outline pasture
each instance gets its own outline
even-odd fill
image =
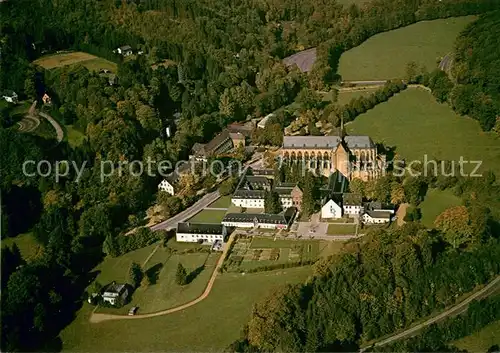
[[[128,310],[133,306],[138,306],[141,313],[146,313],[160,311],[180,305],[195,299],[202,294],[214,269],[220,253],[215,253],[211,254],[207,252],[197,253],[173,253],[165,248],[159,247],[151,257],[143,268],[146,277],[150,279],[150,285],[142,285],[133,292],[132,300],[126,305],[119,309],[99,307],[97,312],[104,312],[118,314],[127,314]],[[97,280],[104,285],[116,280],[117,277],[122,279],[128,276],[128,267],[121,267],[118,276],[115,269],[108,272],[107,266],[104,262]],[[188,284],[184,286],[176,285],[175,278],[178,263],[180,263],[186,268],[188,275]],[[129,281],[127,278],[123,281]],[[121,257],[126,257],[126,254]]]
[[[478,171],[480,173],[490,169],[500,176],[500,137],[491,132],[483,132],[477,121],[466,117],[457,116],[447,104],[439,104],[429,92],[416,88],[409,88],[358,117],[346,126],[348,134],[355,135],[368,135],[376,142],[395,148],[395,153],[406,159],[407,164],[414,160],[423,161],[426,154],[428,159],[434,159],[455,161],[457,168],[461,155],[465,161],[481,161],[482,163]],[[464,165],[464,170],[469,174],[476,165],[469,163]]]
[[[179,351],[183,352],[204,351],[221,351],[240,336],[241,330],[248,320],[254,303],[275,292],[277,288],[289,283],[301,283],[312,273],[310,266],[249,274],[227,273],[218,276],[208,297],[199,303],[185,310],[168,315],[138,320],[115,320],[94,324],[88,322],[93,307],[85,302],[78,313],[76,319],[61,332],[62,351],[81,351],[104,352],[115,351],[123,347],[128,351],[144,352],[159,351]]]
[[[34,61],[33,63],[47,69],[51,69],[59,67],[78,64],[82,65],[91,71],[98,71],[102,69],[106,69],[116,73],[117,69],[117,64],[107,60],[84,52],[64,52],[66,53],[61,53],[44,56]]]
[[[459,17],[419,22],[405,27],[375,35],[371,37],[360,45],[342,54],[340,59],[338,72],[344,80],[375,80],[404,78],[407,62],[414,61],[420,66],[424,66],[429,70],[436,68],[441,58],[453,50],[454,41],[460,32],[470,23],[475,20],[475,16]]]
[[[452,190],[447,190],[431,189],[427,191],[424,201],[418,206],[421,208],[422,216],[421,222],[427,227],[432,228],[434,227],[434,221],[438,215],[447,209],[451,207],[461,205],[461,200],[457,196],[453,195]]]
[[[487,352],[491,347],[495,345],[500,346],[500,321],[496,321],[486,326],[479,331],[469,336],[460,339],[451,343],[461,350],[465,350],[469,352]]]

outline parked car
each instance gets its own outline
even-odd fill
[[[135,315],[138,309],[138,308],[139,307],[135,306],[133,307],[129,310],[128,315],[132,316]]]

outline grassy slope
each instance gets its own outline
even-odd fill
[[[457,197],[449,190],[430,189],[427,193],[423,202],[419,206],[422,212],[422,218],[421,222],[428,227],[433,227],[433,223],[437,216],[449,207],[456,206],[461,204],[461,200]]]
[[[229,195],[225,196],[223,196],[208,206],[210,208],[228,208],[231,204],[231,196]]]
[[[21,234],[15,237],[2,239],[1,242],[2,247],[8,246],[12,246],[15,242],[20,249],[21,254],[26,261],[29,261],[35,259],[40,256],[43,250],[42,246],[37,243],[37,242],[31,233],[24,233],[26,234]]]
[[[380,79],[403,78],[405,73],[406,64],[412,60],[420,65],[425,65],[429,71],[437,67],[437,60],[452,51],[455,38],[464,29],[466,25],[474,20],[474,16],[443,19],[431,21],[424,21],[405,27],[373,36],[359,46],[348,51],[341,56],[339,68],[339,72],[344,80],[375,80]]]
[[[101,69],[107,69],[113,72],[117,72],[117,65],[114,63],[105,59],[97,57],[93,55],[87,53],[81,52],[73,52],[69,53],[65,53],[49,55],[40,58],[34,61],[34,64],[44,67],[46,69],[50,69],[63,66],[71,65],[80,64],[86,67],[92,71],[97,71]]]
[[[370,135],[375,142],[383,142],[386,146],[396,146],[396,152],[409,161],[414,159],[423,160],[425,153],[430,160],[432,157],[458,161],[461,155],[465,160],[476,161],[483,161],[480,171],[490,169],[500,176],[500,138],[492,133],[483,132],[477,122],[471,119],[456,115],[447,104],[438,104],[429,92],[418,89],[408,89],[357,118],[346,127],[350,135],[361,134]]]
[[[463,338],[452,343],[455,346],[460,349],[469,351],[470,352],[485,352],[491,347],[495,345],[500,345],[500,321],[497,321],[485,327],[481,330],[469,336]]]
[[[217,278],[211,293],[205,300],[186,310],[169,315],[146,319],[136,320],[110,321],[98,324],[90,324],[88,320],[92,307],[85,303],[74,322],[62,332],[63,350],[68,351],[83,351],[104,352],[122,350],[142,352],[151,351],[204,351],[215,350],[220,351],[234,340],[238,338],[242,327],[248,320],[253,304],[285,283],[295,283],[303,281],[311,274],[310,266],[291,269],[243,275],[225,273]]]

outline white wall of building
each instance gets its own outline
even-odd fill
[[[363,208],[362,206],[354,205],[344,205],[343,207],[344,213],[350,215],[350,216],[355,215],[360,215],[361,211],[362,213]]]
[[[158,189],[165,192],[169,193],[170,195],[174,195],[175,191],[174,190],[173,184],[172,186],[165,178],[163,181],[158,184]]]
[[[369,215],[366,212],[364,215],[363,213],[362,219],[363,223],[370,224],[380,224],[387,223],[391,220],[387,218],[373,218]]]
[[[253,228],[254,226],[253,220],[252,222],[223,222],[221,223],[227,227],[247,228]]]
[[[235,206],[247,208],[264,208],[264,199],[256,199],[242,198],[232,197],[232,202]]]
[[[201,239],[211,243],[216,242],[214,241],[219,240],[223,241],[223,235],[221,234],[201,234],[181,233],[177,233],[176,236],[176,240],[179,242],[197,242]]]
[[[342,217],[342,208],[336,203],[332,200],[330,200],[322,207],[321,212],[321,217],[325,219],[337,219]]]

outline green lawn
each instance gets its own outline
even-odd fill
[[[234,273],[226,273],[217,277],[211,293],[205,300],[186,310],[168,315],[146,319],[134,320],[115,320],[91,325],[88,320],[93,307],[85,303],[75,320],[61,333],[64,351],[80,351],[105,352],[123,350],[140,352],[163,351],[221,351],[228,345],[240,336],[241,329],[247,322],[254,303],[265,296],[273,293],[279,287],[287,283],[294,283],[303,282],[311,273],[311,267],[304,267],[243,275]]]
[[[42,254],[43,248],[36,240],[31,233],[24,233],[26,234],[21,234],[15,237],[7,238],[1,240],[1,246],[3,247],[7,246],[11,246],[16,243],[20,251],[23,258],[28,262],[37,258]]]
[[[85,134],[78,130],[72,125],[65,125],[67,140],[70,146],[73,147],[77,147],[81,145],[85,139]]]
[[[407,164],[413,160],[423,160],[426,154],[430,160],[434,157],[443,160],[454,160],[458,164],[461,155],[467,161],[483,161],[479,173],[489,169],[500,175],[500,137],[493,133],[483,132],[477,121],[464,117],[459,116],[446,104],[439,104],[429,92],[416,88],[410,88],[392,97],[389,101],[380,104],[366,113],[359,116],[351,123],[346,126],[348,133],[352,135],[363,134],[368,135],[376,142],[380,142],[396,148],[395,152],[406,159]],[[466,164],[464,169],[470,171],[473,164]]]
[[[228,208],[231,204],[231,196],[229,195],[225,195],[227,196],[222,196],[217,200],[208,206],[210,208]]]
[[[471,16],[451,18],[420,22],[409,26],[375,35],[371,37],[359,46],[348,51],[341,56],[339,66],[339,73],[344,80],[374,80],[398,78],[404,78],[406,64],[411,61],[415,61],[419,66],[424,65],[430,70],[434,69],[441,58],[453,50],[453,45],[458,34],[477,17]]]
[[[451,190],[430,189],[427,193],[423,202],[418,206],[421,208],[422,216],[421,222],[426,226],[431,228],[437,216],[449,207],[456,206],[461,204],[461,200],[453,194]]]
[[[194,215],[191,219],[190,217],[189,222],[200,223],[221,223],[221,222],[227,212],[224,210],[204,210]]]
[[[97,312],[105,312],[122,314],[126,314],[132,306],[138,306],[141,313],[145,313],[154,312],[171,308],[185,303],[195,299],[203,293],[219,257],[221,253],[212,253],[170,254],[165,249],[160,247],[150,259],[144,269],[147,274],[154,278],[153,283],[147,286],[141,286],[134,292],[131,302],[119,309],[109,308],[99,308]],[[175,277],[178,263],[182,263],[189,275],[194,276],[188,285],[180,286],[175,283]],[[128,267],[121,270],[127,274],[128,272]]]
[[[469,352],[486,352],[491,347],[495,345],[500,345],[500,321],[497,321],[485,327],[481,330],[469,336],[463,338],[452,343],[453,345],[462,350],[466,350]]]
[[[378,88],[370,88],[368,89],[359,90],[351,91],[340,91],[338,95],[337,104],[341,105],[345,105],[347,104],[353,99],[361,97],[366,97],[370,95],[375,92]]]
[[[338,224],[332,223],[328,225],[327,234],[330,235],[351,235],[355,234],[356,230],[356,225],[352,225]]]
[[[11,105],[12,109],[10,110],[10,114],[11,116],[15,115],[20,114],[24,115],[27,114],[32,103],[27,101],[22,101],[15,105]]]

